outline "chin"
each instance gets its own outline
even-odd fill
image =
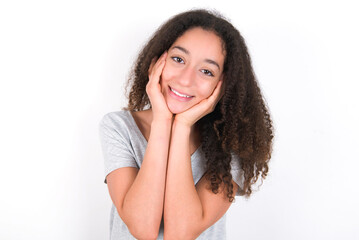
[[[169,108],[170,112],[172,112],[172,114],[179,114],[185,111],[186,110],[174,109]]]
[[[167,105],[170,112],[172,112],[174,114],[179,114],[183,112],[184,112],[190,108],[190,105],[189,107],[177,106],[179,105],[175,106]]]

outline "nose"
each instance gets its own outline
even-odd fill
[[[181,85],[185,87],[188,87],[192,85],[195,77],[195,70],[191,67],[187,67],[185,68],[184,68],[180,75],[178,80]]]

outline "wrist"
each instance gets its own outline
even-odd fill
[[[174,121],[176,124],[190,128],[192,128],[193,127],[195,122],[194,122],[190,119],[188,119],[188,117],[182,114],[177,114],[176,116],[175,114]]]
[[[184,131],[190,131],[193,125],[189,123],[188,122],[178,118],[174,118],[173,125],[174,128],[176,128],[180,129]]]
[[[151,123],[151,127],[157,126],[161,127],[165,127],[169,126],[168,127],[172,126],[173,120],[172,118],[164,118],[156,119],[157,118],[153,119]]]

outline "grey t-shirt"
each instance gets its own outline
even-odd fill
[[[105,170],[104,174],[106,183],[106,176],[111,172],[119,168],[126,167],[133,167],[140,168],[143,160],[147,144],[146,140],[142,134],[129,111],[120,111],[107,113],[102,119],[99,126],[100,137],[104,159]],[[120,217],[113,203],[110,214],[110,240],[127,239],[135,239],[131,234],[125,224]],[[197,239],[213,240],[226,239],[226,214],[214,224],[203,232]],[[196,185],[205,172],[205,165],[206,161],[201,146],[191,156],[191,163],[194,182]],[[233,159],[231,165],[232,169],[231,171],[233,179],[241,188],[243,185],[243,173],[237,159]],[[158,237],[157,239],[163,239],[163,217],[162,219]],[[239,192],[235,194],[238,196]]]

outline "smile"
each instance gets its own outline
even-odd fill
[[[194,96],[190,96],[183,94],[180,93],[170,87],[169,87],[172,92],[176,95],[183,98],[191,98]]]

